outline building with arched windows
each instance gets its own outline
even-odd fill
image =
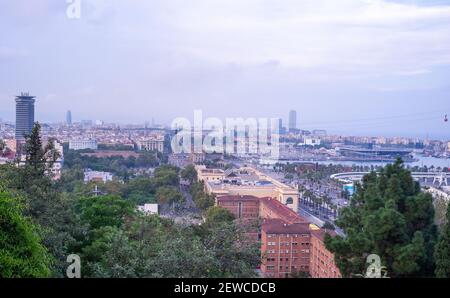
[[[212,194],[217,197],[230,195],[253,196],[260,198],[269,197],[274,198],[296,212],[298,208],[299,193],[297,189],[291,186],[285,184],[251,167],[244,167],[237,169],[224,171],[220,169],[210,169],[203,166],[196,166],[198,179],[199,181],[203,181],[205,185],[205,190],[208,194]]]

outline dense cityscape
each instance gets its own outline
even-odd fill
[[[345,294],[358,284],[365,288],[358,296],[373,291],[380,295],[390,294],[382,280],[399,289],[438,289],[437,283],[450,279],[450,81],[450,0],[239,0],[156,0],[114,1],[80,0],[17,0],[0,2],[0,226],[0,283],[18,282],[15,289],[47,285],[46,293],[70,292],[74,285],[58,286],[74,278],[92,285],[105,295],[104,288],[130,295],[138,290],[153,294],[158,289],[172,296],[228,294],[289,295]],[[428,288],[422,281],[436,283]],[[99,287],[98,279],[107,280]],[[139,283],[126,285],[122,281]]]
[[[236,238],[227,239],[237,255],[245,253],[249,259],[243,272],[230,267],[224,276],[287,278],[292,277],[333,278],[355,275],[335,258],[331,240],[324,240],[328,237],[347,237],[345,227],[340,222],[341,216],[361,190],[360,184],[369,173],[385,171],[394,164],[398,171],[407,171],[411,183],[420,183],[420,191],[429,194],[435,209],[432,221],[439,226],[446,226],[446,207],[450,198],[449,167],[441,165],[450,163],[450,142],[404,138],[328,136],[325,130],[306,131],[297,128],[297,112],[289,112],[289,127],[285,128],[279,119],[279,156],[275,158],[256,152],[250,152],[251,140],[248,133],[239,138],[236,130],[234,144],[247,143],[245,152],[237,152],[235,145],[231,152],[172,152],[171,139],[175,138],[177,131],[164,126],[106,124],[101,121],[72,122],[72,113],[68,110],[65,122],[60,124],[41,124],[35,122],[34,107],[40,103],[34,96],[24,93],[16,97],[16,123],[2,123],[0,132],[2,180],[15,184],[16,168],[32,167],[38,157],[44,164],[41,179],[51,179],[48,191],[62,191],[69,197],[81,195],[86,199],[74,198],[73,204],[88,204],[79,216],[95,216],[87,219],[87,226],[101,225],[92,231],[93,235],[108,227],[125,228],[120,221],[135,216],[145,221],[167,221],[165,225],[176,225],[184,234],[186,227],[218,225],[221,221],[233,223],[229,232],[247,238],[244,247],[236,247]],[[126,262],[119,272],[105,264],[103,258],[90,260],[86,276],[132,277],[141,275]],[[89,261],[89,249],[98,241],[119,241],[102,239],[93,238],[76,249]],[[390,267],[390,275],[413,276],[427,273],[413,270],[396,272]],[[17,190],[25,197],[36,191],[20,185]],[[50,274],[58,275],[58,259],[48,268]],[[430,158],[441,163],[431,164],[417,163],[422,158]],[[175,277],[182,272],[144,274],[159,274],[163,277]],[[71,241],[86,242],[73,234]],[[98,216],[105,216],[104,223],[96,223]],[[202,140],[206,138],[208,131],[203,131]],[[206,272],[196,272],[207,278]],[[108,211],[112,204],[115,208]]]

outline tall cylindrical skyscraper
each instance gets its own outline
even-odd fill
[[[16,97],[15,102],[16,100],[16,127],[15,136],[18,141],[25,141],[25,136],[31,133],[34,123],[34,109],[35,97],[31,96],[27,93],[21,93],[21,95]]]

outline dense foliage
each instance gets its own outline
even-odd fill
[[[448,204],[447,211],[447,218],[446,222],[443,226],[435,249],[436,269],[435,271],[436,277],[445,278],[450,278],[450,204]]]
[[[191,165],[186,166],[181,172],[180,174],[181,178],[185,179],[186,180],[190,183],[192,184],[193,183],[197,180],[197,172],[194,165],[191,164]]]
[[[210,224],[192,225],[180,225],[169,219],[154,215],[148,216],[137,211],[137,205],[148,202],[182,206],[185,199],[179,188],[180,180],[179,168],[164,165],[156,168],[152,176],[144,175],[125,181],[114,181],[99,185],[94,193],[94,183],[84,184],[83,179],[83,167],[96,168],[85,159],[80,165],[75,162],[64,169],[61,179],[55,182],[49,170],[57,157],[51,144],[43,147],[39,131],[40,127],[36,125],[26,144],[26,158],[23,164],[0,165],[0,179],[6,186],[0,192],[0,277],[64,277],[67,268],[66,257],[71,254],[78,254],[82,261],[82,277],[256,277],[255,269],[259,262],[259,244],[247,240],[244,231],[228,217],[220,216],[211,211],[207,216]],[[198,193],[204,195],[203,191],[198,188]]]
[[[19,277],[23,278],[36,277],[45,277],[50,275],[50,265],[51,259],[47,252],[46,248],[41,244],[41,240],[37,232],[37,227],[27,218],[22,213],[23,207],[16,198],[13,198],[11,194],[5,191],[0,188],[0,277]]]
[[[202,210],[206,210],[211,207],[214,206],[215,202],[214,196],[208,194],[204,191],[205,187],[204,182],[195,182],[190,185],[190,193],[193,199],[196,204],[196,206]]]
[[[209,208],[208,208],[205,213],[206,221],[204,222],[208,225],[213,225],[217,223],[232,222],[235,218],[233,214],[227,209],[218,206],[214,206]]]
[[[91,150],[78,151],[70,150],[65,151],[65,167],[70,169],[75,168],[83,168],[81,169],[89,168],[96,171],[103,171],[110,172],[125,179],[128,179],[130,175],[130,169],[151,168],[160,165],[162,157],[158,152],[139,152],[139,157],[130,156],[127,158],[120,156],[98,157],[87,155],[87,153],[92,153]]]
[[[433,252],[437,234],[436,227],[433,222],[434,214],[431,194],[421,193],[419,183],[414,181],[409,171],[405,169],[401,160],[397,160],[394,164],[386,166],[378,175],[374,172],[364,177],[362,185],[357,185],[357,191],[350,201],[350,206],[343,209],[337,225],[345,231],[346,237],[326,237],[325,242],[328,248],[334,253],[337,264],[343,276],[351,276],[365,271],[366,256],[370,254],[376,254],[381,257],[382,265],[386,266],[389,277],[422,277],[433,276],[434,267]]]

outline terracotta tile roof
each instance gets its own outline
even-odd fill
[[[280,219],[265,219],[263,222],[262,227],[262,231],[268,234],[310,234],[309,224],[307,223],[296,223],[290,224]]]
[[[320,229],[318,230],[311,230],[311,234],[315,237],[322,241],[322,242],[324,241],[324,237],[327,232],[330,236],[335,237],[337,235],[335,231],[331,230]]]
[[[274,213],[278,215],[281,218],[288,222],[293,223],[307,223],[306,219],[302,217],[295,212],[294,211],[277,200],[273,198],[261,198],[261,203],[262,203]]]
[[[285,221],[289,223],[310,223],[306,219],[298,214],[297,213],[274,198],[268,197],[259,198],[254,196],[248,195],[223,195],[225,196],[220,196],[216,198],[217,202],[247,201],[261,202],[259,203],[263,205],[270,210],[272,215]],[[261,218],[263,216],[260,214]]]

